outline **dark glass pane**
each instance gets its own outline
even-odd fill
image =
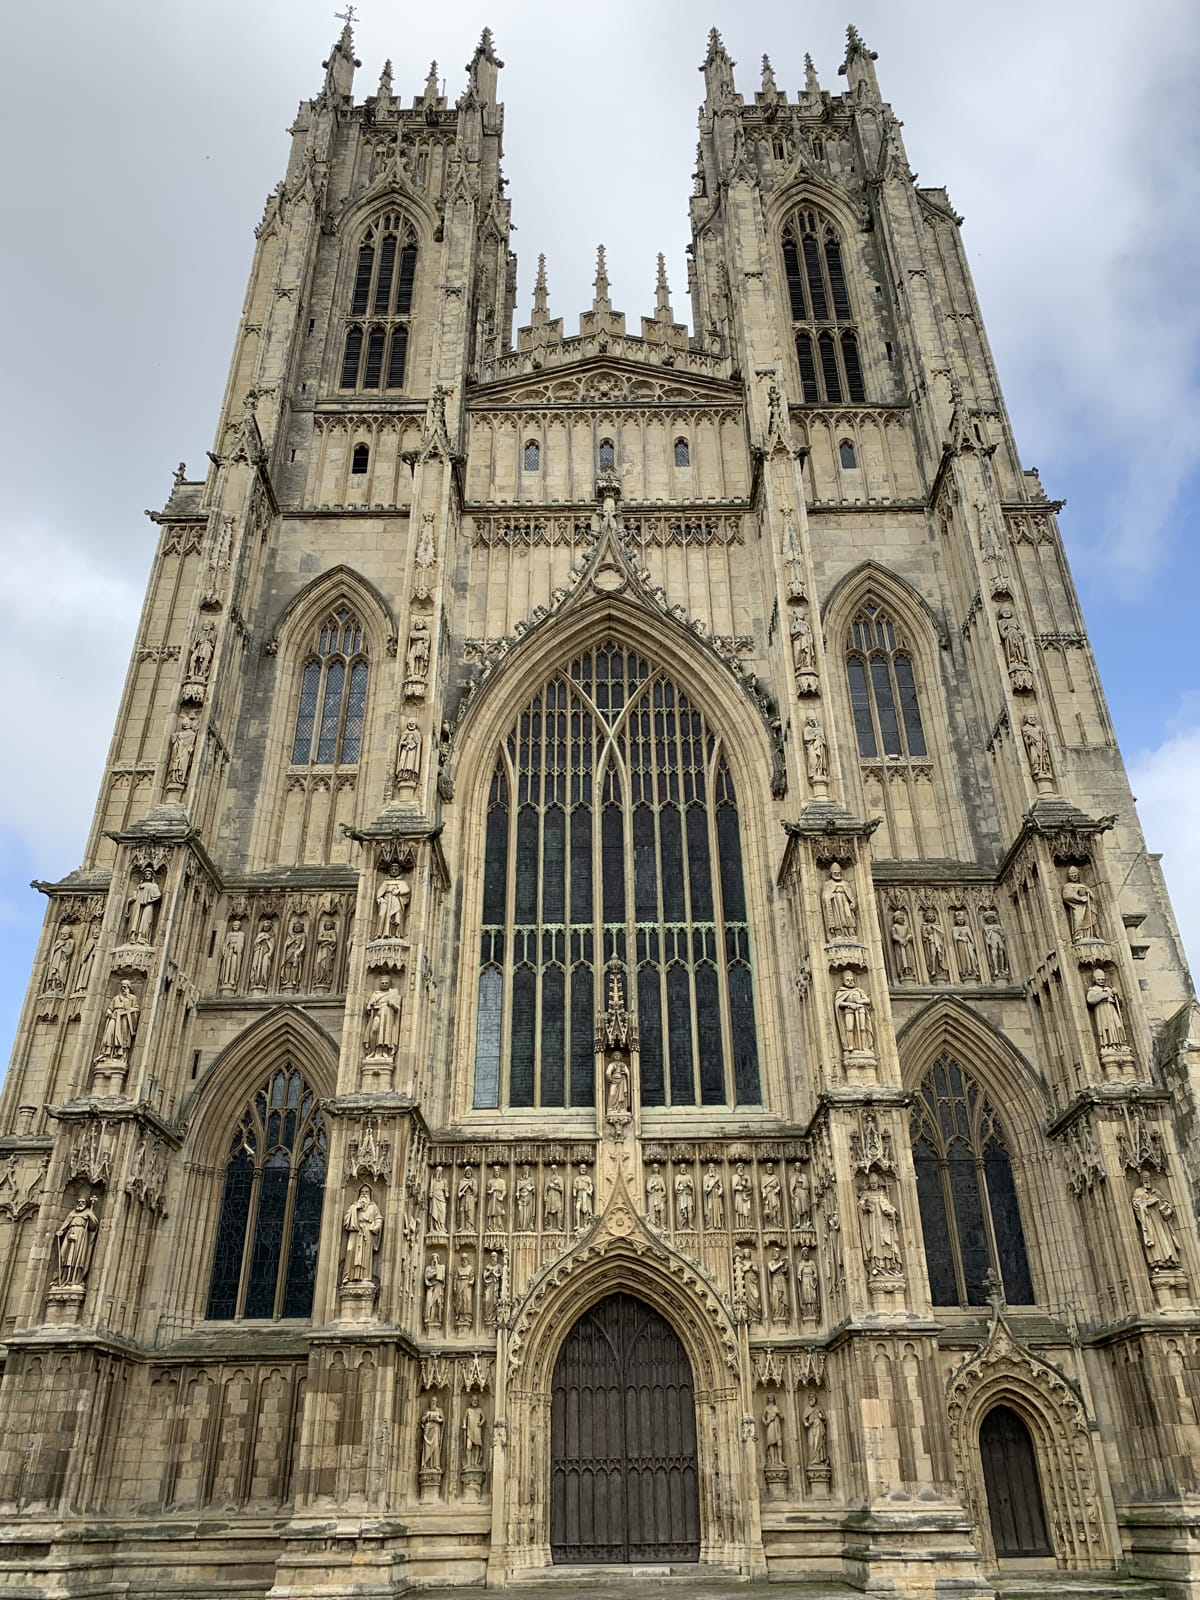
[[[499,778],[492,791],[499,796],[490,802],[487,820],[483,894],[483,924],[492,927],[503,922],[504,916],[508,845],[508,814],[501,801],[507,789],[504,779]]]
[[[359,443],[354,448],[352,459],[351,471],[353,475],[361,475],[367,472],[369,464],[369,447],[363,443]]]
[[[737,812],[733,806],[725,804],[717,807],[717,832],[719,864],[725,920],[731,922],[744,922],[746,917]]]
[[[332,764],[336,757],[345,675],[344,664],[335,661],[327,669],[321,721],[316,758],[317,764]]]
[[[565,921],[566,819],[561,807],[551,806],[544,812],[542,826],[542,891],[543,897],[542,922],[559,924]]]
[[[707,813],[701,805],[694,805],[687,808],[686,824],[688,860],[692,915],[697,921],[709,921],[713,918],[712,897],[712,882]]]
[[[601,846],[602,860],[603,918],[606,923],[623,923],[625,919],[624,869],[624,850],[622,816],[620,811],[615,805],[606,805],[603,810]]]
[[[560,967],[552,967],[543,971],[541,1005],[541,1065],[540,1102],[542,1106],[562,1107],[565,1103],[565,974]]]
[[[345,726],[343,735],[341,761],[346,764],[355,764],[359,759],[364,722],[367,679],[367,663],[359,662],[351,669]]]
[[[906,656],[895,656],[894,664],[906,742],[909,756],[924,756],[927,752],[911,661]]]
[[[734,1060],[734,1084],[736,1104],[761,1104],[761,1095],[751,972],[747,965],[739,964],[728,969],[727,979],[729,994],[731,1030]]]
[[[311,758],[312,737],[315,721],[321,671],[319,662],[308,662],[304,670],[292,758],[293,764],[307,764]]]
[[[986,1305],[988,1301],[986,1278],[991,1266],[974,1154],[957,1140],[948,1153],[949,1180],[961,1261],[965,1282],[966,1300],[969,1305]]]
[[[634,807],[632,825],[633,847],[633,879],[635,918],[639,922],[656,920],[658,915],[656,858],[654,816],[650,806],[642,804]]]
[[[615,447],[611,441],[602,441],[599,447],[598,462],[600,469],[612,469],[615,465]]]
[[[534,1102],[534,1058],[536,991],[536,976],[532,968],[523,965],[514,975],[512,990],[512,1023],[509,1102],[515,1106],[532,1106]]]
[[[291,1167],[285,1163],[262,1170],[244,1315],[250,1319],[274,1316],[275,1297],[283,1244],[283,1227]]]
[[[807,319],[807,310],[798,248],[794,240],[788,237],[783,244],[783,252],[791,315],[793,321],[802,321]]]
[[[528,441],[525,446],[523,457],[523,467],[525,471],[536,472],[540,470],[540,447],[537,441]]]
[[[475,1086],[474,1105],[478,1108],[496,1108],[499,1104],[499,1081],[501,1050],[503,980],[499,968],[487,967],[479,975],[475,1068]]]
[[[695,1095],[691,1024],[691,1001],[689,977],[685,967],[677,963],[669,968],[667,974],[667,1037],[670,1065],[671,1103],[675,1105],[695,1105]]]
[[[676,467],[686,467],[690,465],[690,448],[687,440],[681,438],[675,442],[674,457]]]
[[[373,246],[366,242],[360,249],[357,263],[355,281],[351,305],[351,314],[360,315],[367,311],[374,254]]]
[[[684,889],[684,871],[681,823],[678,808],[672,804],[662,807],[659,818],[663,907],[663,919],[668,922],[681,921],[686,917]]]
[[[822,333],[818,340],[819,353],[826,400],[831,403],[840,403],[842,399],[841,382],[833,336],[827,333]]]
[[[396,293],[395,309],[396,315],[406,315],[411,311],[418,249],[413,245],[406,245],[401,253]]]
[[[855,449],[852,443],[844,439],[839,446],[839,457],[841,466],[845,469],[854,469],[857,465]]]
[[[811,338],[808,333],[799,333],[796,338],[796,348],[804,401],[809,404],[819,404],[820,396]]]
[[[594,981],[591,966],[575,966],[571,976],[571,1105],[588,1107],[594,1103]]]
[[[923,1140],[914,1145],[913,1155],[925,1252],[933,1305],[947,1306],[960,1304],[949,1231],[940,1165],[931,1146]]]
[[[828,320],[829,312],[823,274],[816,239],[807,234],[803,240],[803,253],[807,279],[814,319],[820,321]]]
[[[577,806],[572,810],[570,819],[571,881],[571,922],[576,923],[590,923],[593,915],[592,896],[592,815],[589,807]]]
[[[383,238],[380,250],[380,258],[373,309],[376,315],[384,315],[388,314],[396,252],[396,239],[394,235],[388,235]]]
[[[1005,1298],[1012,1305],[1030,1305],[1035,1301],[1024,1236],[1010,1161],[1006,1151],[993,1142],[988,1145],[984,1160],[985,1179]]]
[[[515,897],[514,921],[519,925],[535,924],[537,917],[537,885],[539,820],[537,812],[530,806],[523,806],[518,814],[517,827]]]
[[[706,964],[695,969],[695,1000],[702,1103],[706,1105],[724,1104],[726,1096],[718,979],[715,967]]]
[[[303,1160],[299,1169],[282,1315],[286,1317],[309,1317],[311,1313],[316,1271],[321,1214],[325,1176],[325,1161],[318,1150],[313,1150]]]
[[[640,1050],[640,1080],[641,1102],[644,1106],[661,1106],[665,1104],[662,1022],[661,981],[659,967],[643,963],[637,973],[637,998]]]
[[[848,396],[851,401],[861,402],[865,400],[865,387],[856,336],[851,332],[847,332],[842,335],[842,353],[846,376]]]
[[[237,1294],[243,1257],[253,1174],[251,1157],[243,1152],[232,1159],[227,1167],[212,1270],[206,1316],[211,1319],[231,1319],[237,1312]]]
[[[362,383],[364,389],[378,389],[381,383],[385,338],[385,331],[381,328],[372,328],[369,334]]]
[[[393,329],[391,340],[386,387],[390,389],[397,389],[403,387],[405,377],[407,349],[409,331],[407,325],[399,325]]]
[[[879,657],[873,657],[870,662],[871,684],[873,690],[882,746],[885,755],[898,755],[902,753],[891,679],[887,662]]]
[[[843,267],[840,245],[836,239],[827,239],[825,243],[825,257],[833,304],[835,320],[840,321],[849,321],[851,317],[850,302]]]
[[[347,333],[339,387],[352,389],[356,386],[363,341],[363,329],[359,326],[352,326]]]

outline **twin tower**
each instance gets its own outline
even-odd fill
[[[567,333],[539,272],[530,324],[517,330],[496,54],[485,31],[459,97],[396,94],[390,68],[359,104],[349,24],[295,121],[287,175],[267,201],[209,469],[171,490],[84,864],[55,884],[0,1111],[0,1593],[387,1597],[422,1583],[505,1584],[625,1563],[736,1578],[809,1578],[914,1597],[1140,1579],[1157,1600],[1200,1597],[1200,1281],[1193,1146],[1200,1031],[1156,860],[1146,854],[1057,530],[1056,505],[1018,459],[949,198],[914,181],[870,51],[851,27],[839,84],[741,91],[719,35],[709,37],[688,253],[691,330],[675,314],[661,258],[655,307],[633,332],[613,305],[601,254],[592,305]]]

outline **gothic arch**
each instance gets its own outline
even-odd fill
[[[827,632],[837,625],[844,626],[872,589],[880,590],[913,633],[931,632],[939,646],[944,646],[946,637],[945,625],[932,606],[907,579],[873,559],[868,559],[853,568],[837,581],[821,603],[821,613]]]
[[[863,232],[861,220],[846,202],[844,193],[816,172],[805,171],[770,195],[766,207],[766,224],[772,233],[777,234],[790,215],[807,203],[825,215],[841,233],[844,241]]]
[[[426,249],[431,245],[438,225],[438,216],[424,196],[384,175],[362,195],[347,203],[337,221],[338,236],[344,242],[354,242],[365,228],[392,209],[402,213],[412,222],[419,249]],[[339,285],[343,279],[344,259],[339,268]]]

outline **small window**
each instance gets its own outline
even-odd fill
[[[840,464],[843,468],[852,469],[857,467],[855,448],[852,442],[844,439],[840,442],[839,449]]]
[[[690,467],[690,449],[688,441],[684,437],[676,440],[674,448],[674,459],[676,467]]]
[[[355,446],[353,451],[351,471],[354,475],[364,474],[368,471],[369,457],[369,447],[364,443],[360,443]]]
[[[530,440],[525,444],[523,460],[524,470],[528,472],[538,472],[540,468],[540,444],[534,440]]]
[[[602,470],[615,468],[615,444],[610,440],[602,440],[599,446],[598,461],[599,466]]]

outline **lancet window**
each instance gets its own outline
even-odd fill
[[[206,1312],[208,1319],[308,1317],[312,1312],[322,1200],[327,1168],[327,1137],[317,1095],[298,1069],[289,1063],[271,1074],[252,1097],[233,1132],[228,1150]]]
[[[359,245],[343,346],[339,387],[344,390],[396,390],[404,385],[417,262],[417,244],[410,227],[399,214],[388,214],[367,229]]]
[[[986,1306],[994,1275],[1010,1304],[1033,1304],[1034,1296],[1007,1140],[997,1114],[975,1080],[947,1053],[941,1055],[921,1084],[911,1119],[911,1137],[926,1255],[933,1303],[942,1306]]]
[[[751,956],[735,785],[721,740],[689,695],[649,659],[610,641],[573,659],[524,705],[497,752],[487,804],[475,1063],[475,1104],[478,1108],[591,1106],[594,1100],[595,1023],[610,974],[618,973],[640,1029],[641,1103],[646,1107],[758,1104],[760,1095]]]
[[[353,766],[359,762],[365,715],[368,674],[367,654],[362,625],[345,605],[336,607],[321,624],[312,653],[304,666],[292,750],[292,765]]]
[[[875,599],[868,599],[856,614],[850,628],[846,660],[846,668],[859,753],[861,758],[898,757],[926,758],[927,751],[911,654],[892,617]]]
[[[836,229],[814,209],[804,208],[797,212],[784,229],[782,244],[784,268],[802,395],[805,404],[836,404],[866,400],[861,357],[840,239]]]

